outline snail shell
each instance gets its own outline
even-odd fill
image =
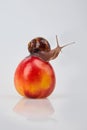
[[[28,45],[28,49],[31,54],[33,53],[37,53],[41,51],[47,52],[51,50],[49,42],[45,39],[41,37],[37,37],[37,38],[31,40]]]

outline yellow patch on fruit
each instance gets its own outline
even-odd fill
[[[41,82],[41,88],[46,89],[48,89],[50,86],[49,85],[51,81],[51,78],[48,76],[50,75],[44,74]]]

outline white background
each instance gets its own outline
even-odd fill
[[[16,129],[27,130],[31,129],[32,130],[37,130],[35,129],[42,130],[47,129],[51,130],[55,129],[56,130],[87,130],[87,57],[86,59],[87,53],[87,0],[13,0],[15,1],[9,0],[0,0],[0,129],[6,130],[9,129],[15,130]],[[51,62],[52,65],[55,71],[57,83],[56,81],[56,87],[54,91],[51,96],[46,99],[36,100],[27,99],[22,97],[16,92],[13,81],[14,77],[14,73],[17,66],[21,60],[25,58],[29,54],[27,49],[27,45],[30,40],[38,36],[41,36],[45,38],[49,41],[52,48],[54,48],[56,45],[55,35],[58,35],[60,46],[73,41],[77,44],[70,46],[63,49],[58,58]]]

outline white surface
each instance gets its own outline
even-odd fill
[[[87,68],[87,35],[87,1],[85,0],[25,0],[17,0],[13,1],[9,0],[0,0],[0,129],[6,130],[9,129],[15,130],[16,129],[27,130],[31,129],[32,130],[37,130],[35,129],[42,130],[47,129],[51,130],[55,129],[56,130],[87,130]],[[63,45],[66,43],[74,41],[77,43],[64,49],[57,59],[50,62],[54,68],[56,75],[57,80],[56,87],[52,95],[47,98],[49,99],[38,100],[34,100],[22,98],[16,91],[14,87],[13,79],[15,70],[17,65],[22,59],[28,55],[27,47],[27,43],[33,38],[38,36],[42,36],[46,38],[50,43],[53,49],[56,45],[55,37],[56,33],[58,35],[60,44]]]

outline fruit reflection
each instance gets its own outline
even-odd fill
[[[24,98],[23,99],[19,101],[13,109],[15,113],[16,112],[18,114],[19,114],[29,119],[46,119],[50,117],[54,112],[54,110],[49,100],[47,99],[36,99],[38,100]]]

